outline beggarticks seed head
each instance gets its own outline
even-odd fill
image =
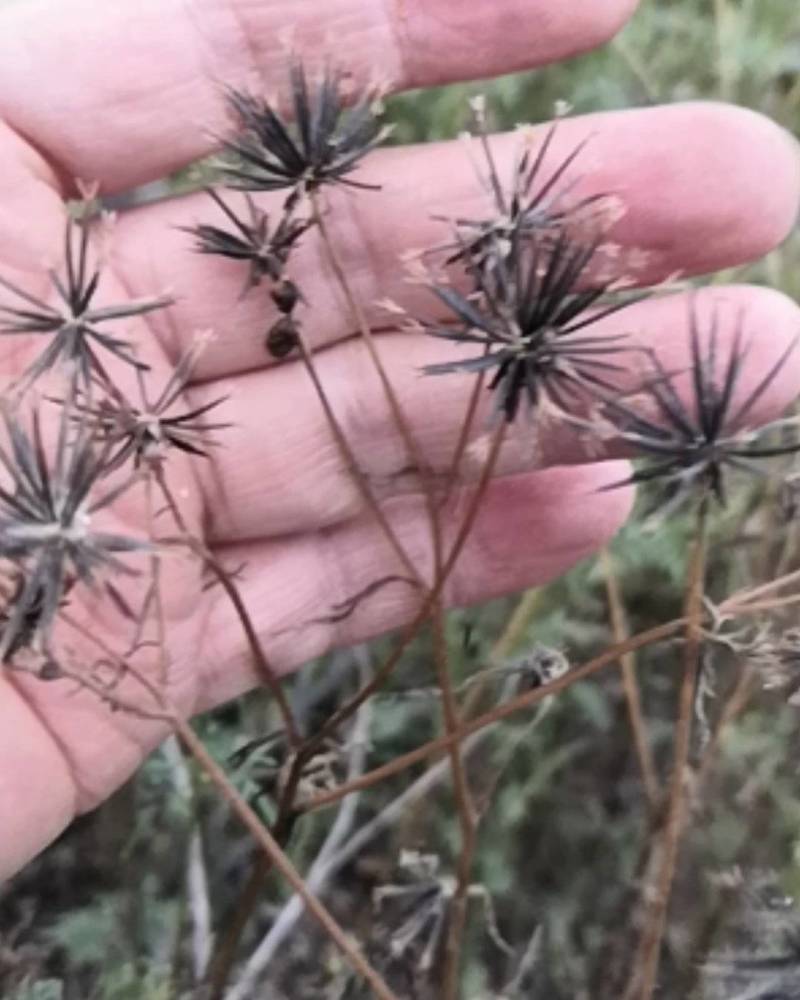
[[[227,157],[222,164],[223,177],[228,185],[246,191],[270,191],[289,189],[288,206],[293,205],[304,193],[316,190],[325,185],[342,185],[361,188],[374,187],[355,180],[351,176],[364,156],[384,140],[391,130],[379,123],[380,104],[377,90],[365,90],[348,108],[342,89],[342,76],[327,66],[318,81],[310,80],[302,63],[294,58],[290,67],[291,121],[284,118],[271,101],[235,89],[227,92],[228,106],[238,131],[224,146]]]
[[[762,476],[759,461],[800,451],[796,420],[779,420],[755,427],[751,419],[757,403],[765,396],[797,347],[794,339],[744,398],[738,393],[750,348],[745,342],[743,317],[739,317],[737,329],[726,357],[720,356],[718,311],[714,310],[708,331],[701,331],[696,302],[691,301],[689,318],[690,376],[690,399],[686,402],[677,385],[678,373],[667,371],[653,352],[649,377],[638,393],[639,404],[609,397],[602,406],[606,419],[616,430],[616,437],[644,460],[628,478],[609,487],[652,482],[662,486],[662,506],[671,511],[688,499],[709,496],[722,505],[727,501],[727,476],[735,470]],[[789,440],[768,442],[779,431],[789,432]]]
[[[590,327],[641,298],[641,294],[604,303],[613,283],[592,281],[592,264],[603,238],[597,237],[585,244],[574,242],[567,230],[561,230],[549,248],[515,237],[510,254],[495,258],[489,279],[483,268],[472,271],[476,292],[466,296],[443,284],[433,284],[432,291],[450,314],[450,323],[423,323],[424,330],[432,336],[474,346],[480,354],[425,366],[425,374],[439,375],[457,372],[488,373],[488,388],[496,393],[495,409],[510,423],[524,406],[534,413],[544,405],[568,413],[576,396],[598,388],[613,391],[609,377],[621,369],[615,356],[630,349],[625,336],[593,334]]]
[[[115,359],[138,369],[148,368],[135,355],[132,343],[108,331],[108,325],[120,320],[152,313],[172,304],[172,298],[167,295],[103,306],[95,304],[102,271],[89,260],[90,220],[84,214],[77,219],[68,216],[65,226],[63,268],[50,270],[50,279],[59,301],[54,307],[0,275],[0,295],[5,291],[4,301],[0,302],[0,336],[34,335],[45,339],[45,347],[27,369],[16,388],[19,395],[47,372],[56,371],[66,374],[71,385],[85,390],[93,379],[109,380],[105,361]]]
[[[29,642],[41,650],[48,649],[51,630],[63,601],[76,581],[94,589],[101,575],[108,573],[135,573],[119,556],[149,548],[147,541],[92,528],[92,514],[110,505],[129,483],[98,496],[97,487],[106,474],[108,451],[97,447],[85,427],[74,428],[64,410],[57,442],[51,459],[44,442],[39,411],[35,409],[28,428],[16,412],[5,411],[3,418],[7,445],[0,446],[0,465],[6,481],[0,488],[0,557],[17,567],[18,587],[12,603],[5,609],[0,638],[0,663]]]

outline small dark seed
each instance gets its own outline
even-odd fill
[[[290,279],[285,279],[271,289],[271,296],[277,307],[282,313],[287,314],[291,313],[299,300],[300,294],[296,285]]]
[[[38,672],[38,675],[41,680],[48,681],[57,680],[62,676],[62,672],[59,666],[55,661],[48,660],[43,663]]]
[[[283,316],[273,324],[267,335],[266,346],[269,353],[276,358],[284,358],[298,346],[299,334],[297,325],[291,317]]]

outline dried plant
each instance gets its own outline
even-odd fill
[[[794,429],[794,421],[778,421],[755,429],[748,424],[754,407],[774,383],[796,346],[793,340],[754,388],[741,400],[736,395],[750,350],[744,343],[744,324],[741,316],[728,357],[719,359],[718,315],[715,311],[707,335],[701,332],[695,303],[690,310],[691,401],[687,406],[678,391],[675,374],[666,370],[655,354],[651,355],[653,372],[640,394],[638,406],[620,399],[608,399],[603,406],[605,415],[617,429],[619,439],[648,460],[621,484],[655,482],[663,487],[664,500],[670,509],[692,496],[709,495],[723,505],[727,498],[726,474],[733,469],[762,476],[756,461],[795,453],[800,447],[795,435],[790,443],[767,444],[765,438],[776,430]]]
[[[95,403],[90,395],[79,397],[73,408],[73,419],[84,427],[102,446],[107,455],[107,471],[117,469],[132,459],[135,469],[143,463],[163,463],[172,448],[195,456],[206,457],[214,441],[211,435],[228,427],[227,423],[208,423],[204,418],[223,403],[227,397],[220,397],[200,406],[175,412],[175,406],[181,400],[197,358],[198,348],[186,351],[155,398],[150,397],[144,373],[137,369],[139,405],[131,404],[116,387]]]
[[[148,541],[93,528],[92,517],[111,504],[130,484],[130,479],[97,495],[97,488],[105,476],[107,453],[97,447],[83,427],[70,439],[66,415],[62,419],[54,456],[49,461],[43,437],[39,411],[34,411],[29,431],[15,413],[3,415],[9,446],[0,448],[0,464],[9,478],[10,486],[0,488],[0,556],[12,562],[19,569],[20,583],[8,609],[0,643],[0,660],[4,660],[24,642],[46,651],[60,604],[76,582],[94,590],[102,573],[133,574],[133,570],[119,555],[149,549]]]
[[[136,356],[130,342],[107,332],[103,327],[118,320],[147,314],[165,308],[173,301],[170,296],[136,300],[114,306],[93,306],[101,276],[100,269],[89,264],[89,218],[81,217],[77,221],[68,217],[65,228],[63,274],[51,270],[50,279],[63,307],[55,308],[1,276],[0,286],[19,301],[20,305],[0,305],[0,335],[37,335],[47,338],[46,347],[25,372],[20,389],[26,389],[46,372],[59,370],[68,375],[71,383],[87,388],[93,376],[109,380],[102,359],[106,354],[136,368],[147,368]]]
[[[225,214],[233,227],[233,231],[209,224],[201,224],[185,230],[196,237],[195,249],[200,253],[219,256],[249,264],[249,271],[244,288],[244,293],[257,286],[266,276],[273,285],[272,295],[281,311],[292,311],[287,306],[296,302],[296,296],[292,295],[292,284],[285,282],[280,284],[285,264],[294,245],[310,226],[310,221],[298,219],[290,215],[283,215],[276,226],[271,227],[269,216],[257,207],[251,196],[247,195],[248,221],[239,217],[213,188],[207,188],[208,194]]]
[[[486,281],[483,268],[473,271],[476,287],[474,294],[466,296],[443,284],[433,284],[432,291],[451,313],[456,325],[422,323],[428,335],[483,348],[481,355],[425,366],[426,374],[438,375],[456,372],[491,373],[488,387],[496,393],[496,409],[511,423],[524,403],[532,413],[546,405],[568,413],[576,398],[597,388],[611,390],[610,376],[622,369],[615,356],[630,349],[624,335],[595,335],[587,329],[642,297],[635,296],[601,305],[615,283],[610,280],[592,281],[592,267],[603,238],[597,235],[588,243],[578,242],[563,228],[548,246],[523,241],[515,235],[508,257],[496,255],[492,267],[493,279]]]
[[[485,170],[482,182],[492,201],[493,214],[489,217],[476,219],[461,216],[451,219],[435,216],[454,225],[458,238],[436,250],[447,252],[446,264],[459,262],[468,267],[491,273],[498,256],[503,257],[517,244],[528,240],[539,242],[548,236],[557,236],[565,224],[581,216],[589,206],[601,204],[606,199],[602,194],[571,200],[571,195],[577,183],[577,177],[566,182],[567,176],[586,145],[586,141],[579,142],[549,173],[544,167],[557,132],[557,125],[550,125],[543,140],[534,151],[535,132],[532,128],[523,131],[521,147],[514,164],[511,184],[506,188],[501,177],[490,143],[487,129],[485,99],[481,96],[471,101],[475,128],[482,151]]]
[[[474,374],[474,399],[486,378],[499,420],[465,513],[458,509],[452,542],[442,497],[459,484],[459,460],[471,441],[474,406],[469,408],[443,490],[415,441],[325,220],[337,203],[320,194],[326,187],[369,188],[353,172],[389,132],[378,122],[377,90],[363,90],[348,107],[343,75],[328,68],[315,80],[297,59],[290,65],[287,106],[232,89],[226,99],[238,132],[225,141],[218,182],[247,193],[241,213],[214,187],[208,193],[226,221],[192,226],[194,251],[241,265],[245,293],[263,302],[267,352],[305,365],[344,462],[402,571],[363,582],[353,596],[281,631],[339,625],[362,611],[389,583],[411,584],[421,601],[415,615],[380,665],[365,664],[356,689],[346,697],[326,687],[312,708],[283,691],[264,651],[262,623],[252,620],[234,574],[184,513],[168,474],[177,452],[187,461],[208,457],[227,425],[216,420],[223,396],[197,407],[185,400],[198,350],[188,350],[159,388],[132,341],[106,332],[104,324],[168,306],[167,297],[99,307],[100,268],[92,265],[88,212],[66,223],[63,271],[50,273],[59,308],[0,278],[14,304],[0,306],[4,334],[49,336],[48,346],[27,370],[2,418],[9,444],[0,446],[0,599],[0,657],[10,666],[23,650],[38,653],[42,677],[70,679],[113,708],[171,725],[218,792],[259,844],[259,860],[211,948],[212,923],[205,914],[205,943],[194,957],[192,988],[212,998],[246,996],[243,984],[230,983],[249,918],[261,901],[267,873],[279,872],[374,996],[394,1000],[392,970],[445,1000],[460,996],[467,925],[498,961],[495,979],[520,996],[535,964],[537,981],[546,982],[547,910],[510,982],[507,956],[518,957],[500,934],[491,894],[474,876],[476,850],[493,801],[532,735],[556,760],[532,795],[546,797],[557,769],[589,740],[561,738],[560,693],[623,660],[635,733],[647,748],[667,727],[647,728],[652,704],[674,695],[669,674],[655,698],[640,698],[634,652],[682,634],[683,662],[669,782],[654,773],[649,844],[642,848],[642,904],[629,923],[642,934],[627,997],[650,1000],[657,978],[679,850],[690,815],[687,775],[701,783],[728,719],[725,712],[703,714],[709,690],[702,675],[709,499],[726,502],[729,471],[758,472],[760,460],[796,453],[793,420],[753,427],[754,413],[792,354],[791,344],[744,397],[741,390],[751,357],[741,320],[731,350],[722,358],[717,313],[706,332],[691,308],[688,372],[673,372],[623,333],[603,333],[603,322],[643,297],[620,267],[609,268],[611,225],[603,194],[576,197],[582,141],[552,166],[558,128],[524,136],[506,188],[491,146],[481,101],[473,107],[491,206],[485,217],[452,219],[453,240],[422,255],[457,273],[428,283],[446,318],[420,322],[424,333],[456,343],[464,353],[424,368],[427,375]],[[471,531],[494,473],[508,425],[524,413],[537,431],[552,414],[584,426],[594,404],[598,429],[645,459],[624,482],[661,484],[667,514],[689,497],[698,499],[687,566],[683,615],[638,633],[626,628],[623,590],[617,587],[613,644],[598,653],[593,644],[607,622],[573,622],[575,633],[541,634],[532,602],[521,625],[514,615],[479,669],[457,669],[442,604],[445,587]],[[298,316],[306,286],[296,251],[311,230],[320,241],[349,311],[342,321],[359,331],[386,394],[387,409],[425,502],[433,570],[422,572],[394,530],[340,423]],[[225,762],[238,773],[234,784],[168,698],[173,638],[163,604],[162,555],[168,548],[194,560],[231,601],[254,663],[275,701],[259,716],[268,735],[249,740]],[[349,831],[361,813],[358,794],[422,765],[415,805],[450,778],[454,821],[435,849],[404,851],[395,877],[378,876],[367,958],[318,897],[328,876],[306,882],[286,851],[302,859],[319,832],[305,817],[339,802],[336,822]],[[358,769],[343,774],[342,729],[360,708],[408,711],[409,693],[430,740],[387,758],[379,731],[373,747],[364,737]],[[796,630],[781,627],[735,646],[767,687],[790,686],[798,658]],[[134,628],[118,654],[67,612],[79,586],[98,592],[100,583]],[[93,521],[140,481],[149,520],[146,539],[103,531]],[[364,829],[395,830],[402,844],[425,837],[425,814],[409,817],[403,790]],[[52,370],[70,377],[51,421],[34,405],[26,423],[24,391]],[[101,650],[84,671],[59,644],[58,616]],[[144,598],[133,612],[111,580],[137,572],[126,556],[144,553]],[[190,903],[202,912],[209,896],[197,810]],[[643,354],[650,362],[637,395],[619,396],[622,371]],[[395,685],[395,672],[411,646],[421,685]],[[723,603],[720,620],[753,614],[756,604],[742,595]],[[138,400],[122,391],[111,359],[135,368]],[[249,193],[288,191],[283,207],[267,215]],[[154,525],[166,508],[180,537],[158,539]],[[703,766],[693,769],[692,725],[703,725]],[[138,655],[156,649],[160,673],[141,670]],[[523,711],[530,713],[511,736],[500,723]],[[148,710],[129,698],[128,686],[147,694]],[[582,666],[565,645],[592,649]],[[419,635],[430,624],[430,663]],[[666,742],[652,756],[659,769]]]
[[[366,90],[350,108],[346,108],[339,75],[326,67],[319,82],[311,82],[302,63],[295,60],[291,64],[289,77],[293,123],[289,124],[269,101],[235,90],[227,91],[228,105],[240,133],[225,142],[225,148],[231,159],[222,166],[223,177],[231,186],[248,191],[270,191],[290,188],[289,204],[294,204],[301,193],[313,191],[325,184],[341,184],[353,187],[371,187],[349,177],[361,159],[385,139],[389,130],[377,122],[376,113],[379,109],[379,93],[375,90]]]

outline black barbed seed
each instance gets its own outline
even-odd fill
[[[609,302],[609,294],[617,290],[616,279],[595,276],[593,270],[604,241],[602,231],[587,241],[577,240],[564,228],[546,245],[514,235],[507,251],[495,257],[491,270],[479,266],[468,271],[475,291],[467,296],[444,284],[432,283],[431,290],[456,320],[454,325],[421,322],[424,330],[432,336],[481,348],[482,352],[471,357],[424,366],[423,372],[430,375],[466,372],[491,374],[487,387],[496,393],[496,409],[509,423],[515,419],[523,402],[533,411],[546,403],[563,413],[569,412],[573,398],[581,391],[614,390],[610,377],[623,368],[614,356],[633,350],[625,335],[601,335],[586,331],[594,324],[646,297],[648,292],[637,292]]]
[[[33,643],[45,651],[57,613],[69,590],[78,582],[93,589],[101,571],[135,575],[136,571],[121,560],[120,555],[151,548],[148,541],[92,528],[93,515],[112,504],[132,483],[131,478],[98,496],[93,496],[107,469],[107,450],[98,447],[84,427],[76,429],[63,409],[57,439],[51,458],[45,446],[39,411],[34,408],[28,428],[16,412],[4,411],[3,420],[8,444],[0,446],[0,464],[10,484],[0,487],[0,555],[18,568],[21,585],[7,606],[0,641],[0,661],[6,660],[13,651]]]
[[[663,486],[663,502],[669,511],[692,496],[711,495],[721,506],[727,502],[727,475],[735,470],[763,476],[756,461],[800,452],[796,419],[773,421],[759,427],[748,423],[755,404],[765,395],[797,346],[798,338],[793,339],[745,398],[737,401],[736,395],[751,347],[744,343],[744,319],[740,313],[727,359],[719,356],[719,317],[715,308],[706,334],[701,333],[696,301],[691,301],[689,315],[690,378],[691,396],[687,405],[676,387],[676,373],[667,371],[654,352],[649,352],[651,372],[637,392],[637,401],[607,398],[600,410],[617,437],[644,460],[627,479],[605,486],[607,490],[618,486],[651,482]],[[763,439],[774,432],[790,432],[793,440],[768,445]]]
[[[283,279],[271,289],[270,294],[272,299],[280,312],[288,315],[294,310],[300,300],[300,291],[294,282],[289,279]]]
[[[289,316],[281,316],[270,328],[266,337],[266,347],[268,351],[274,358],[279,359],[285,358],[299,346],[299,327],[296,321]]]
[[[238,129],[237,134],[223,143],[228,157],[220,166],[224,179],[230,187],[248,191],[270,191],[291,188],[286,207],[292,207],[304,192],[310,192],[326,184],[372,189],[376,186],[357,181],[350,176],[364,156],[382,142],[392,129],[379,123],[380,94],[377,88],[366,89],[348,107],[342,87],[343,75],[326,66],[319,79],[311,82],[302,61],[293,58],[289,72],[292,120],[285,119],[270,101],[236,89],[229,89],[226,94],[228,107]]]
[[[60,368],[68,372],[72,384],[86,388],[94,377],[109,381],[102,356],[110,356],[134,368],[146,369],[147,365],[137,358],[132,342],[105,331],[105,324],[158,311],[172,304],[174,299],[168,295],[105,306],[94,306],[101,276],[100,268],[89,264],[89,230],[91,220],[84,214],[76,219],[69,215],[65,224],[62,271],[51,269],[48,276],[60,302],[55,307],[0,275],[0,289],[11,295],[18,304],[0,304],[0,336],[33,335],[47,337],[46,347],[24,372],[18,389],[26,389],[47,372]]]

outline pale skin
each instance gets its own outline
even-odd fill
[[[43,292],[41,265],[58,259],[65,198],[74,193],[72,178],[98,182],[107,194],[149,182],[209,152],[221,127],[219,83],[278,88],[284,80],[285,29],[291,28],[296,49],[318,52],[330,41],[358,77],[378,73],[396,89],[497,74],[553,61],[604,43],[633,12],[633,0],[568,4],[555,0],[293,0],[118,0],[33,0],[0,13],[0,270],[32,290]],[[332,647],[356,642],[402,624],[413,615],[417,599],[409,587],[386,587],[340,624],[304,625],[334,604],[397,569],[392,555],[350,481],[300,364],[271,365],[264,353],[265,305],[260,295],[237,302],[243,276],[236,267],[194,255],[180,226],[210,220],[216,211],[202,194],[137,210],[120,218],[102,294],[110,299],[172,290],[179,301],[168,315],[127,327],[158,378],[198,330],[212,328],[217,336],[200,360],[191,403],[228,393],[223,417],[234,424],[203,466],[175,462],[169,474],[187,515],[229,566],[247,562],[242,590],[271,659],[283,673]],[[613,192],[626,210],[613,235],[622,246],[648,252],[640,278],[650,284],[676,272],[703,273],[753,260],[781,242],[795,219],[800,189],[800,158],[792,138],[758,115],[722,105],[698,104],[575,118],[561,126],[554,159],[591,132],[579,190]],[[90,693],[5,672],[0,681],[0,878],[11,875],[55,837],[76,815],[97,805],[127,778],[166,733],[163,725],[110,711]],[[630,511],[630,491],[596,493],[596,488],[626,475],[621,460],[595,461],[578,438],[556,428],[540,448],[509,458],[490,492],[448,589],[450,603],[469,604],[551,579],[610,539]],[[463,150],[457,144],[379,152],[362,167],[363,178],[383,185],[381,193],[332,197],[330,221],[357,293],[377,323],[382,321],[373,301],[388,296],[416,311],[434,308],[422,290],[403,284],[398,254],[440,241],[445,231],[429,215],[480,211],[485,203]],[[380,390],[316,240],[310,236],[296,259],[309,305],[302,318],[326,384],[363,467],[381,495],[396,531],[421,569],[430,568],[429,535],[421,499],[396,472],[405,460]],[[220,593],[200,594],[197,569],[184,560],[166,569],[171,663],[169,696],[186,715],[210,708],[251,688],[256,680],[237,622]],[[380,333],[381,349],[427,461],[445,468],[470,391],[468,378],[422,379],[417,369],[453,349],[410,333]],[[800,329],[800,313],[790,300],[767,289],[739,286],[720,290],[724,336],[730,339],[737,311],[744,307],[753,344],[751,385]],[[678,293],[607,321],[607,331],[638,331],[672,364],[686,363],[686,298]],[[777,417],[800,389],[800,359],[793,357],[757,408],[759,421]],[[497,159],[508,167],[518,138],[497,138]],[[135,523],[143,512],[132,507],[125,517]]]

